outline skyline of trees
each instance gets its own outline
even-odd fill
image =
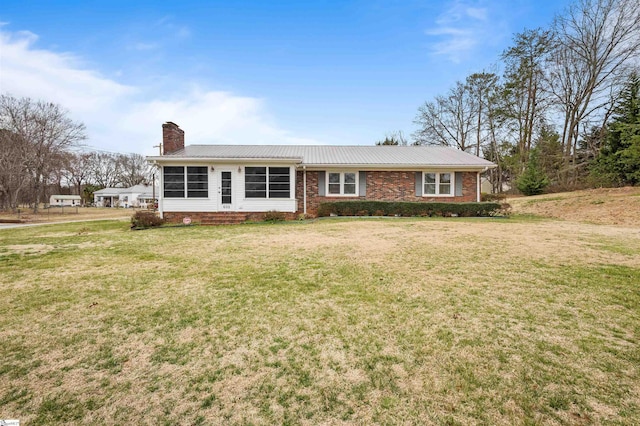
[[[7,95],[0,95],[0,209],[13,209],[22,204],[29,204],[36,212],[42,202],[46,202],[53,189],[57,193],[69,192],[83,197],[85,202],[89,194],[84,190],[88,187],[127,187],[142,183],[150,183],[152,170],[142,154],[124,154],[89,151],[83,151],[81,143],[86,139],[85,126],[70,119],[66,110],[59,105],[42,101],[36,101],[29,98],[17,98]]]
[[[498,164],[499,168],[489,173],[495,190],[502,190],[504,180],[512,184],[525,172],[536,144],[557,134],[562,159],[546,158],[546,148],[535,155],[540,164],[554,164],[556,168],[550,177],[555,188],[572,188],[596,183],[596,174],[590,174],[591,167],[606,139],[607,127],[627,79],[640,65],[640,4],[635,0],[578,0],[556,17],[548,28],[527,29],[513,36],[512,44],[502,54],[494,72],[483,71],[469,75],[463,82],[459,81],[444,95],[435,96],[420,107],[414,122],[419,128],[413,135],[414,143],[449,145],[484,157]]]

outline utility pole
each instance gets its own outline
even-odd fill
[[[153,210],[155,213],[156,209],[156,202],[155,183],[155,171],[152,176],[152,196]]]

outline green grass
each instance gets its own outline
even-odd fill
[[[26,424],[162,423],[167,424],[305,424],[328,423],[383,424],[634,424],[640,422],[640,284],[639,235],[594,225],[516,218],[512,219],[397,219],[337,220],[215,227],[188,227],[130,231],[123,222],[92,222],[0,231],[0,341],[2,345],[0,369],[0,418],[19,418]]]

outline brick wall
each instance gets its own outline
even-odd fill
[[[265,212],[164,212],[163,215],[164,220],[169,223],[179,224],[183,223],[183,219],[186,217],[190,218],[193,224],[211,225],[224,224],[233,224],[242,223],[248,221],[263,221],[265,216]],[[293,220],[297,218],[298,213],[288,213],[283,213],[285,220]]]
[[[477,172],[463,172],[462,195],[449,197],[428,197],[416,196],[415,189],[415,171],[366,171],[366,196],[352,197],[327,197],[318,195],[318,171],[307,171],[307,213],[313,216],[317,214],[317,208],[321,202],[334,201],[359,200],[392,201],[431,202],[477,202]],[[298,170],[296,178],[296,192],[299,212],[303,212],[303,172]]]

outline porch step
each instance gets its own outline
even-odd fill
[[[200,224],[205,225],[237,224],[245,222],[247,219],[247,213],[237,212],[214,212],[202,214],[200,218]]]

